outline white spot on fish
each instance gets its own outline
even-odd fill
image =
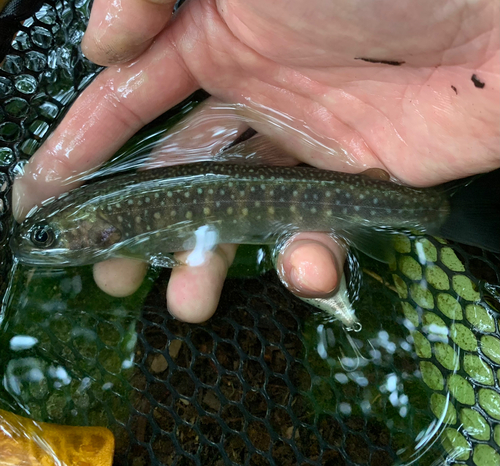
[[[173,195],[172,191],[168,191],[167,194],[167,195],[170,199]]]
[[[213,194],[214,192],[215,191],[211,188],[209,188],[208,192],[209,194]]]
[[[190,197],[190,195],[189,191],[186,191],[184,194],[185,197],[188,198]]]
[[[261,202],[260,201],[256,201],[255,203],[255,207],[257,208],[261,206]]]
[[[356,205],[355,207],[354,205],[354,210],[357,211],[361,210],[360,209],[360,207]]]
[[[210,213],[210,208],[206,207],[204,207],[203,211],[204,215],[209,215]]]
[[[327,210],[326,214],[328,217],[332,216],[333,213],[332,210]]]
[[[188,219],[188,220],[192,218],[192,216],[193,216],[191,211],[187,211],[185,215],[186,219]]]
[[[248,214],[248,207],[247,209],[246,207],[242,209],[242,214],[243,216],[247,216]]]
[[[145,201],[146,203],[150,203],[150,199],[151,201],[150,197],[145,197]]]
[[[155,212],[154,214],[154,218],[158,220],[161,219],[161,214],[159,212]]]
[[[170,212],[171,217],[175,217],[176,216],[176,212],[177,211],[173,210]]]
[[[297,197],[298,195],[298,191],[294,190],[292,194],[293,194],[294,197]]]
[[[362,200],[366,197],[362,194],[360,194],[359,197],[360,200]]]
[[[116,206],[117,209],[120,209],[121,208],[121,204],[119,203],[117,203]]]
[[[138,225],[141,221],[141,217],[139,216],[138,216],[136,218],[135,216],[135,221]]]
[[[373,200],[373,204],[376,204],[374,205],[378,204],[378,198],[374,198]]]
[[[218,233],[206,225],[205,225],[198,228],[195,232],[195,246],[192,252],[187,256],[186,263],[191,266],[197,266],[201,265],[205,262],[206,256],[205,257],[206,252],[214,249],[216,245],[218,240]]]
[[[245,192],[246,191],[242,190],[240,191],[239,192],[240,196],[243,197],[245,196]]]
[[[215,204],[217,208],[219,208],[221,203],[219,202],[221,201],[216,201]]]
[[[117,218],[117,219],[119,222],[123,222],[123,218],[120,214]]]
[[[266,188],[267,187],[263,184],[260,185],[261,190],[265,190]]]
[[[314,207],[311,208],[311,213],[314,214],[317,212],[316,208]]]
[[[197,192],[200,196],[203,192],[203,189],[202,188],[198,188],[197,191]]]
[[[219,193],[221,194],[219,195],[223,195],[221,196],[225,195],[225,190],[224,189],[220,189]]]
[[[160,197],[159,193],[155,193],[154,195],[155,199],[158,199]]]
[[[293,213],[297,212],[296,211],[296,207],[293,205],[290,206],[290,211]]]
[[[233,209],[232,207],[228,207],[226,211],[228,215],[232,215],[233,213]]]
[[[134,203],[135,202],[131,199],[130,199],[127,201],[128,205],[133,205]]]
[[[275,211],[274,207],[270,206],[269,208],[268,206],[268,212],[270,215],[274,215]]]

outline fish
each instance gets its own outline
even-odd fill
[[[209,249],[220,243],[255,244],[275,244],[282,237],[305,231],[334,233],[369,255],[385,262],[390,262],[393,232],[405,230],[440,236],[500,253],[500,170],[468,181],[458,189],[446,185],[433,188],[414,188],[364,175],[335,172],[306,166],[279,167],[203,162],[158,168],[125,174],[84,185],[46,203],[32,212],[22,223],[15,226],[10,245],[16,257],[23,263],[39,266],[80,266],[94,263],[113,257],[128,257],[143,260],[155,265],[169,267],[176,264],[170,253],[185,250]],[[479,199],[471,199],[470,191]]]

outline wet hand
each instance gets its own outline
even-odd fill
[[[100,64],[110,65],[77,100],[63,122],[29,162],[24,176],[14,184],[14,201],[18,220],[34,205],[75,186],[62,181],[102,164],[138,129],[200,87],[224,101],[244,104],[242,112],[259,132],[267,134],[299,160],[323,168],[355,172],[371,167],[383,168],[403,182],[419,186],[430,185],[499,167],[499,71],[499,6],[495,1],[459,2],[353,2],[349,0],[290,1],[286,6],[264,0],[189,0],[173,20],[169,19],[174,1],[123,0],[119,2],[96,0],[82,48],[89,57]],[[186,320],[204,320],[215,309],[225,273],[235,253],[232,246],[221,246],[207,265],[199,269],[178,267],[175,271],[168,291],[170,311]],[[336,283],[342,262],[339,250],[316,239],[293,245],[283,254],[285,280],[312,294],[326,292]],[[141,277],[138,267],[131,264],[131,278]],[[116,287],[116,281],[114,293],[130,292],[133,287]],[[101,269],[107,266],[101,264],[94,269],[98,283]]]

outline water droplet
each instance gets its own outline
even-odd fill
[[[9,187],[10,185],[10,181],[7,175],[3,173],[0,173],[0,193],[5,193]]]
[[[14,97],[5,102],[4,106],[6,113],[12,117],[17,118],[22,118],[27,115],[29,110],[29,106],[28,102],[24,99],[16,97]]]
[[[57,15],[56,12],[52,6],[46,4],[45,3],[35,15],[36,18],[41,22],[48,25],[54,25],[57,19]]]
[[[37,87],[37,81],[33,76],[25,74],[26,75],[20,75],[15,78],[15,86],[18,91],[24,94],[32,94],[36,91]]]
[[[39,26],[35,26],[31,31],[31,36],[33,43],[39,47],[44,49],[48,49],[52,44],[52,34],[48,30],[44,28]]]
[[[49,128],[49,125],[45,122],[41,120],[35,120],[29,127],[29,131],[35,136],[42,138],[45,135]]]
[[[0,147],[0,167],[10,166],[13,161],[14,163],[15,157],[13,152],[11,148],[6,147]]]
[[[12,46],[15,50],[22,51],[28,50],[32,48],[32,44],[27,32],[23,31],[19,31],[16,35],[13,41]],[[25,20],[23,25],[28,28],[30,20],[29,18]]]
[[[47,60],[45,56],[38,52],[34,51],[30,51],[26,53],[24,60],[25,60],[25,66],[30,70],[35,72],[39,72],[43,70],[47,64]]]
[[[43,102],[38,108],[39,115],[52,120],[56,118],[59,112],[59,110],[58,106],[51,102]]]
[[[10,122],[6,122],[0,125],[0,140],[7,142],[13,142],[19,139],[21,135],[22,131],[20,127],[16,123]]]
[[[20,175],[24,173],[24,167],[28,162],[28,160],[19,160],[18,162],[13,165],[9,168],[9,174],[11,179],[13,179]],[[1,154],[1,148],[0,153]],[[0,158],[1,160],[1,155]]]
[[[31,138],[27,138],[22,144],[20,148],[23,153],[29,156],[33,155],[37,149],[38,149],[41,144],[41,143]]]
[[[2,77],[0,77],[0,98],[4,98],[12,94],[14,90],[14,88],[11,82],[8,78]]]
[[[24,65],[23,60],[20,56],[16,55],[6,55],[4,60],[1,66],[1,69],[8,73],[16,75],[22,73],[24,69]]]

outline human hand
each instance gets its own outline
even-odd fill
[[[259,132],[266,134],[299,160],[326,169],[355,172],[371,167],[383,168],[400,181],[417,186],[427,186],[500,167],[498,148],[500,143],[500,64],[499,4],[491,0],[473,2],[392,1],[313,0],[270,3],[264,0],[190,0],[171,21],[172,0],[156,3],[137,0],[111,2],[96,0],[82,47],[87,56],[98,63],[112,66],[99,75],[73,106],[63,122],[28,163],[25,175],[13,185],[16,216],[21,220],[30,207],[73,186],[61,181],[97,166],[107,159],[138,129],[200,87],[224,101],[242,104],[242,116],[248,118]],[[234,246],[222,245],[203,267],[180,267],[174,270],[167,294],[170,312],[186,321],[205,321],[215,309],[226,271],[234,255]],[[297,282],[303,294],[323,294],[335,287],[342,262],[341,249],[322,234],[290,245],[280,256],[285,282]],[[102,287],[115,294],[128,294],[134,287],[113,276],[123,275],[119,259],[95,265],[95,277]],[[133,284],[139,283],[145,266],[127,265]],[[364,59],[394,63],[370,63]]]

